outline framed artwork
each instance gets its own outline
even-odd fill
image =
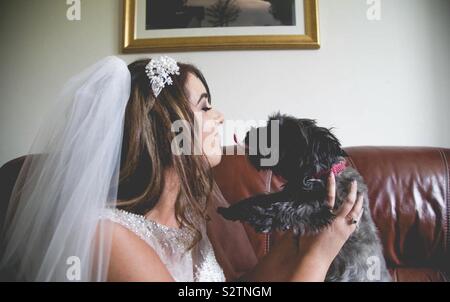
[[[319,40],[318,0],[124,0],[123,45],[123,51],[127,53],[144,52],[189,51],[198,50],[263,49],[316,49],[320,47]]]

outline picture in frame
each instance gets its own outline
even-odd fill
[[[123,51],[127,53],[144,52],[189,51],[196,50],[265,49],[319,49],[318,0],[124,0],[123,45]]]

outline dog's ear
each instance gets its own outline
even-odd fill
[[[310,133],[309,128],[314,127],[316,122],[314,120],[306,119],[300,119],[287,115],[282,115],[280,120],[280,137],[279,141],[280,151],[279,164],[274,169],[275,173],[283,176],[289,182],[300,184],[302,183],[304,178],[311,173],[313,167],[313,162],[310,151],[309,153]]]
[[[347,156],[346,152],[342,149],[340,141],[337,138],[331,131],[333,129],[329,129],[322,127],[313,127],[311,136],[312,138],[311,146],[311,150],[315,157],[316,161],[329,167],[335,162],[337,158]]]
[[[270,168],[274,173],[282,176],[286,179],[298,178],[298,167],[303,166],[304,155],[307,149],[308,139],[308,133],[305,129],[300,120],[292,116],[277,112],[269,116],[265,127],[254,128],[249,131],[246,136],[245,142],[248,147],[250,140],[250,133],[253,133],[253,137],[260,138],[260,134],[267,134],[267,143],[273,151],[278,153],[278,162],[273,166],[264,168]],[[248,155],[250,161],[258,170],[262,168],[260,165],[262,158],[268,156],[262,156],[260,151],[259,144],[252,148],[247,148],[247,151],[257,151],[255,155]],[[309,119],[307,123],[315,123]],[[271,135],[278,135],[276,139]],[[276,130],[271,128],[276,126]]]

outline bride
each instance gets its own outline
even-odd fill
[[[240,223],[226,221],[214,212],[218,206],[227,205],[213,178],[211,168],[219,163],[222,155],[217,129],[224,120],[223,115],[211,106],[211,95],[206,81],[201,72],[193,65],[178,63],[167,56],[133,62],[128,66],[118,57],[106,57],[68,82],[37,136],[18,177],[11,197],[2,239],[5,244],[2,249],[0,273],[12,280],[37,281],[323,281],[332,261],[356,227],[353,222],[362,214],[362,198],[356,196],[356,184],[352,185],[347,201],[336,212],[337,217],[331,226],[316,235],[304,236],[297,243],[288,231],[257,264],[255,259],[250,259],[255,265],[244,273],[237,274],[222,247],[233,242],[225,242],[209,228],[213,222],[236,240],[234,252],[245,258],[251,246]],[[332,173],[328,182],[328,204],[333,208],[335,196],[335,181]],[[192,154],[183,151],[191,149],[200,140],[200,152]],[[177,120],[186,127],[175,127]],[[193,129],[193,133],[186,134],[185,129]]]

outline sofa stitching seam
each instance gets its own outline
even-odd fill
[[[272,172],[273,171],[269,170],[266,180],[266,191],[269,193],[271,193],[271,186],[272,176]],[[265,255],[267,255],[269,251],[270,247],[270,233],[266,233],[265,236]]]
[[[450,217],[450,211],[449,206],[450,200],[449,202],[450,196],[450,182],[449,169],[449,165],[446,157],[442,149],[438,149],[443,161],[445,166],[446,188],[446,222],[445,220],[446,226],[446,232],[445,241],[446,239],[445,246],[446,252],[450,251],[449,250],[449,247],[448,247],[450,239],[450,225],[449,221]]]

